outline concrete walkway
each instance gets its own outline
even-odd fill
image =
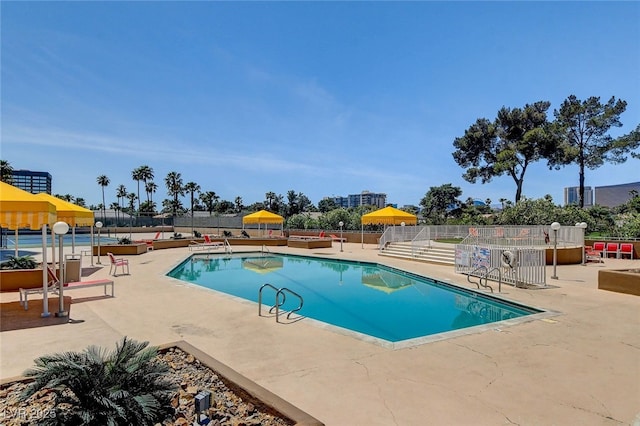
[[[185,284],[164,275],[191,253],[186,248],[154,251],[129,258],[132,275],[116,277],[115,298],[101,298],[101,288],[82,289],[64,295],[72,298],[69,323],[55,318],[38,318],[43,305],[35,296],[21,323],[5,324],[4,313],[17,303],[18,293],[0,294],[3,310],[3,330],[0,334],[0,378],[20,375],[37,356],[65,350],[82,350],[90,343],[111,348],[122,335],[159,344],[183,339],[329,425],[496,425],[503,424],[536,425],[566,424],[587,425],[640,424],[640,297],[597,290],[597,270],[640,267],[640,261],[608,259],[604,264],[558,266],[558,280],[549,280],[551,289],[527,290],[504,286],[501,297],[561,313],[556,316],[403,349],[389,349],[332,331],[305,320],[286,325],[276,324],[273,318],[258,317],[256,304]],[[375,247],[344,243],[344,253],[337,242],[330,249],[307,250],[271,247],[270,251],[378,262],[471,288],[464,276],[456,275],[451,267],[380,257]],[[103,256],[103,268],[95,265],[90,279],[107,277],[109,268]],[[252,247],[234,247],[234,251],[256,249]],[[6,321],[21,321],[13,317]]]

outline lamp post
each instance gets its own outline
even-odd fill
[[[343,252],[343,230],[344,222],[342,221],[339,222],[340,232],[340,251]]]
[[[550,279],[558,279],[557,274],[556,276],[557,256],[557,233],[561,226],[558,222],[553,222],[551,225],[551,229],[553,230],[554,234],[553,258],[553,274]]]
[[[59,310],[54,316],[60,317],[64,317],[68,316],[68,312],[64,311],[64,298],[63,291],[65,279],[64,274],[63,249],[63,236],[67,233],[69,229],[69,225],[64,222],[60,221],[53,224],[53,230],[56,235],[58,235],[59,245],[59,282],[58,286],[59,298]]]
[[[581,223],[576,223],[576,225],[575,226],[582,229],[581,237],[582,255],[582,266],[586,265],[585,264],[585,232],[588,225],[584,222],[579,222]]]
[[[99,221],[95,223],[95,225],[98,231],[97,246],[97,260],[96,264],[101,265],[101,258],[100,239],[100,235],[101,229],[103,226],[102,222]]]

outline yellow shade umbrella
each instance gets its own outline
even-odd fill
[[[94,213],[93,211],[45,193],[40,193],[35,195],[37,197],[50,202],[56,206],[57,221],[66,222],[72,228],[72,253],[75,253],[75,226],[93,226],[94,222]]]
[[[34,195],[37,197],[50,202],[54,205],[56,209],[57,221],[64,221],[72,227],[77,226],[92,226],[94,223],[94,213],[93,211],[45,193],[41,193]]]
[[[413,225],[417,224],[417,216],[390,206],[379,210],[363,215],[361,219],[361,224],[374,224],[395,225],[399,225],[403,222],[408,225]]]
[[[243,217],[243,228],[245,224],[258,224],[258,230],[260,230],[260,224],[279,224],[283,225],[284,221],[283,217],[274,213],[264,210],[260,210],[260,211],[247,215]]]
[[[366,214],[361,217],[361,242],[363,246],[364,234],[364,224],[400,225],[403,223],[407,225],[417,225],[417,216],[389,206],[370,213]]]
[[[41,229],[43,225],[53,225],[56,220],[56,209],[55,205],[30,193],[8,184],[4,182],[0,182],[0,226],[6,228],[13,230],[21,228],[28,228],[34,230]]]
[[[34,195],[8,184],[4,182],[0,182],[0,227],[4,227],[16,230],[16,235],[19,228],[28,228],[34,230],[42,228],[42,234],[43,292],[43,311],[42,316],[49,316],[48,307],[48,282],[46,252],[46,225],[52,226],[56,220],[56,209],[53,204]],[[17,251],[17,241],[16,243],[16,253]]]

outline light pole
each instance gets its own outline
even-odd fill
[[[343,252],[343,230],[344,222],[342,221],[339,222],[340,232],[340,251]]]
[[[575,226],[582,229],[581,237],[582,255],[582,266],[586,265],[585,264],[585,232],[588,225],[584,222],[579,222],[581,223],[576,223],[576,225]]]
[[[551,225],[551,229],[553,230],[554,234],[553,258],[553,274],[550,279],[558,279],[557,274],[556,276],[557,256],[557,233],[561,226],[558,222],[553,222]]]
[[[405,223],[404,221],[399,225],[401,225],[402,233],[402,242],[406,241],[405,240]]]
[[[98,231],[97,244],[97,260],[96,264],[101,265],[101,260],[100,235],[101,229],[103,226],[102,222],[99,221],[95,223],[95,225]]]
[[[67,233],[69,229],[69,225],[64,222],[60,221],[53,224],[53,230],[56,235],[58,235],[59,245],[59,281],[58,285],[59,301],[59,311],[54,315],[57,317],[64,317],[68,316],[68,312],[64,311],[64,298],[63,291],[65,279],[64,275],[63,248],[63,236]]]

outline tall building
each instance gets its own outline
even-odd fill
[[[363,205],[370,205],[382,208],[386,206],[386,199],[387,195],[383,193],[373,193],[365,190],[358,194],[350,194],[346,197],[341,196],[333,197],[333,200],[336,205],[344,208],[355,207]]]
[[[564,187],[564,205],[579,205],[579,185],[574,187]],[[589,186],[584,186],[584,207],[589,207],[593,205],[593,189]]]
[[[595,187],[595,203],[602,206],[615,207],[625,203],[632,198],[631,192],[635,191],[640,194],[640,182],[633,182],[633,183],[605,186]]]
[[[51,195],[52,189],[52,176],[47,172],[42,172],[26,170],[13,170],[12,181],[13,186],[17,187],[25,191],[35,194],[44,192]]]

